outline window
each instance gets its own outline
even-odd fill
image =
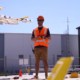
[[[23,55],[19,55],[19,59],[23,59],[25,57]]]

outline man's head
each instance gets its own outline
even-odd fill
[[[37,22],[38,20],[38,25],[41,26],[43,26],[44,18],[44,17],[40,15],[39,17],[38,15]]]

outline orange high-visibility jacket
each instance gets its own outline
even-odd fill
[[[42,29],[39,34],[39,31],[38,26],[37,28],[33,30],[34,34],[35,37],[40,36],[44,36],[42,35],[46,36],[47,34],[47,32],[48,28],[44,27]],[[36,46],[40,46],[39,45],[48,47],[49,41],[49,40],[41,38],[39,38],[39,39],[35,41],[34,47]]]

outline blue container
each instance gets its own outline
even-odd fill
[[[29,75],[33,75],[33,73],[29,73]]]

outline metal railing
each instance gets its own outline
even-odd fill
[[[35,57],[34,57],[30,55],[29,56],[29,57],[25,59],[28,59],[28,64],[26,64],[20,65],[19,62],[19,58],[9,58],[5,57],[1,59],[0,60],[0,72],[4,71],[6,73],[19,73],[19,70],[22,69],[22,72],[27,72],[27,68],[28,66],[33,73],[35,70]],[[57,57],[53,55],[53,56],[48,57],[48,59],[49,71],[51,71],[54,66],[59,58],[60,58],[62,57]],[[80,71],[79,58],[80,57],[74,57],[74,60],[70,68],[71,69],[73,69],[75,71]],[[44,62],[40,61],[40,71],[39,69],[40,72],[45,70],[44,69],[43,63]]]

